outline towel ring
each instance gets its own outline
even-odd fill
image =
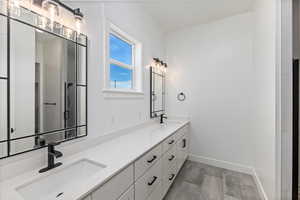
[[[177,95],[177,99],[180,101],[185,101],[186,99],[186,95],[182,92]]]

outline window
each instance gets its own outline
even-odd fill
[[[141,55],[141,44],[115,26],[109,23],[109,29],[106,35],[107,47],[106,51],[107,53],[106,72],[106,90],[111,91],[116,91],[141,92]]]

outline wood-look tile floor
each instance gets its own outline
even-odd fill
[[[178,175],[166,196],[165,196],[164,200],[261,200],[259,196],[258,190],[253,177],[249,175],[215,167],[200,163],[193,162],[191,161],[187,161]]]

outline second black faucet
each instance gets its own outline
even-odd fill
[[[63,156],[64,155],[60,152],[56,150],[55,151],[55,146],[61,144],[59,143],[49,143],[48,146],[48,165],[47,167],[40,170],[39,169],[39,173],[41,173],[45,172],[62,165],[62,163],[60,162],[56,163],[54,162],[55,160],[53,159],[58,158],[59,158]]]
[[[164,115],[166,114],[161,114],[160,117],[160,124],[163,124],[164,123],[164,119],[166,119],[168,118]]]

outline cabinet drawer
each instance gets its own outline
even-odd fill
[[[148,197],[162,181],[162,164],[160,159],[156,164],[149,169],[135,184],[135,199],[138,200],[144,200],[148,198]]]
[[[167,171],[168,169],[176,167],[177,159],[177,157],[176,146],[174,146],[170,148],[170,150],[165,153],[162,159],[163,165],[163,172]]]
[[[163,198],[163,186],[162,181],[161,181],[151,194],[149,196],[147,199],[148,200],[162,200]]]
[[[129,190],[122,195],[118,200],[134,200],[134,187],[132,186]]]
[[[163,179],[163,190],[162,192],[163,196],[166,194],[170,187],[177,175],[177,171],[176,167],[172,167],[174,168],[169,168],[168,170],[164,172]]]
[[[184,134],[188,132],[188,126],[185,126],[181,128],[175,133],[175,140],[177,141],[181,138],[182,138]]]
[[[125,191],[132,185],[134,180],[133,173],[133,165],[130,165],[130,166],[115,176],[105,184],[98,189],[94,192],[92,194],[92,200],[104,200],[102,199],[109,200],[114,200],[118,199],[121,195]]]
[[[162,147],[163,146],[159,145],[153,149],[146,154],[138,160],[135,163],[135,180],[136,180],[140,177],[152,166],[159,160],[162,154]]]
[[[164,153],[168,151],[169,149],[175,145],[176,141],[175,135],[174,134],[172,135],[165,140],[164,140],[162,144],[163,146],[163,151]]]

